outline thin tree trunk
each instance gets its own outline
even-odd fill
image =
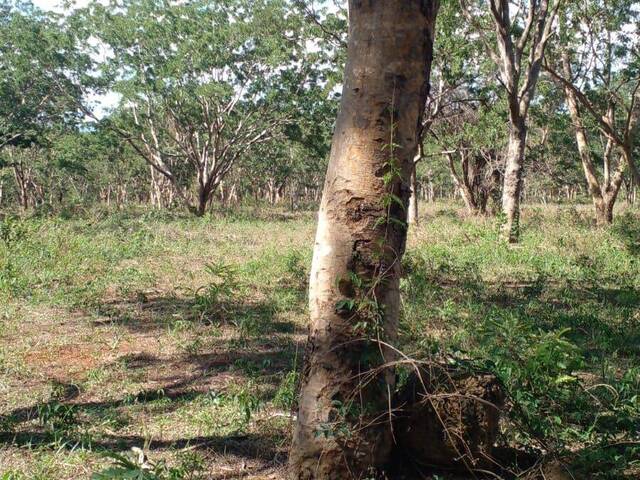
[[[418,225],[419,223],[418,191],[417,172],[417,166],[422,157],[422,145],[420,141],[418,145],[418,150],[413,160],[413,167],[411,172],[410,183],[411,191],[408,215],[408,223],[411,224]]]
[[[394,388],[395,375],[392,369],[382,367],[394,356],[381,342],[393,344],[396,336],[400,302],[399,288],[400,264],[406,241],[406,213],[410,192],[409,181],[418,140],[418,126],[423,113],[428,87],[437,2],[433,0],[392,0],[367,2],[349,0],[350,32],[343,93],[320,210],[310,283],[310,328],[307,359],[302,380],[298,417],[290,456],[291,478],[333,480],[360,479],[386,463],[393,443],[390,422],[389,401]]]
[[[198,194],[197,205],[195,212],[196,216],[201,217],[205,215],[206,211],[209,201],[209,197],[208,193],[204,187],[200,186],[198,190]]]
[[[408,223],[411,225],[418,225],[419,223],[418,191],[418,187],[416,169],[417,165],[414,165],[410,180],[411,192],[409,208],[408,217]]]
[[[477,215],[481,212],[476,197],[479,196],[479,191],[475,176],[475,168],[471,172],[469,163],[470,161],[469,155],[464,152],[460,152],[462,169],[461,176],[457,173],[455,166],[454,158],[452,152],[446,152],[450,170],[454,183],[457,188],[469,214]]]
[[[520,204],[523,182],[523,164],[525,153],[527,130],[524,120],[517,120],[512,123],[509,138],[508,152],[506,160],[502,201],[502,208],[505,219],[502,229],[503,237],[510,243],[518,243],[520,234]]]
[[[14,176],[17,187],[18,185],[19,202],[23,211],[27,210],[29,206],[29,201],[27,181],[27,176],[25,170],[19,162],[15,162],[13,165]]]
[[[595,209],[596,221],[597,225],[607,225],[613,222],[613,209],[615,201],[615,196],[613,202],[604,192],[597,175],[596,169],[592,161],[585,129],[580,112],[578,100],[574,91],[570,88],[565,86],[564,91],[568,108],[573,124],[579,153],[585,177],[591,198]],[[610,178],[610,155],[608,154],[611,144],[609,140],[609,144],[603,157],[604,175],[604,183],[605,189],[609,186]],[[570,78],[572,74],[568,55],[563,53],[562,60],[563,73]]]

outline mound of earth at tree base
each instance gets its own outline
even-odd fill
[[[493,467],[493,449],[498,435],[500,412],[504,404],[505,396],[498,380],[494,375],[459,371],[439,364],[420,368],[411,374],[407,382],[398,394],[396,400],[396,418],[394,424],[396,447],[394,463],[411,463],[419,465],[440,467],[457,470],[472,470]]]

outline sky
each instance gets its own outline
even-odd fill
[[[32,0],[34,5],[44,10],[53,11],[60,13],[64,13],[65,9],[61,5],[61,0]],[[86,0],[74,0],[75,5],[79,6],[79,7],[83,6],[87,3]]]

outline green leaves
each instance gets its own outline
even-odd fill
[[[3,4],[4,15],[0,15],[0,150],[9,144],[22,146],[44,142],[43,134],[74,123],[79,117],[76,101],[83,94],[78,87],[78,82],[86,80],[84,73],[89,63],[87,55],[81,53],[69,31],[61,26],[57,17],[42,12],[31,5],[11,2]]]
[[[354,299],[344,299],[337,302],[336,303],[336,311],[339,313],[348,313],[353,312],[356,308],[356,300]]]
[[[162,468],[146,468],[123,455],[112,453],[105,455],[114,461],[115,465],[101,472],[92,474],[91,480],[163,480],[169,478],[162,473]]]

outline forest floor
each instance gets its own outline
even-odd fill
[[[145,451],[158,479],[281,479],[289,444],[307,321],[306,293],[314,230],[314,213],[255,208],[200,219],[160,212],[95,212],[78,216],[17,219],[0,215],[0,480],[59,479],[125,478],[113,468],[136,469],[128,461],[135,446]],[[497,241],[497,219],[466,218],[457,206],[440,204],[427,207],[419,227],[411,229],[403,283],[402,349],[415,358],[436,358],[465,363],[497,374],[509,395],[500,441],[550,459],[575,478],[626,479],[640,478],[640,214],[630,211],[620,212],[612,229],[595,229],[589,207],[527,207],[523,217],[522,243],[512,248]]]

